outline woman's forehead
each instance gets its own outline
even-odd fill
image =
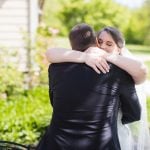
[[[114,41],[111,35],[107,32],[106,31],[102,31],[99,36],[98,38],[103,40]]]

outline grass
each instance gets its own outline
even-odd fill
[[[127,45],[127,47],[132,53],[136,55],[140,58],[140,56],[146,56],[148,58],[149,58],[149,59],[145,60],[147,61],[144,61],[148,69],[148,74],[147,79],[150,80],[150,53],[150,46],[140,45]]]
[[[146,61],[145,63],[148,69],[148,74],[147,79],[150,80],[150,61]]]
[[[147,104],[148,116],[148,121],[150,124],[150,97],[147,97]]]
[[[150,56],[150,46],[142,45],[133,45],[129,44],[131,45],[127,45],[127,47],[131,52],[136,53],[149,54]]]

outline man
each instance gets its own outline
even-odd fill
[[[53,114],[51,123],[49,128],[45,135],[38,146],[38,150],[120,150],[117,132],[117,117],[120,104],[122,109],[123,114],[122,121],[123,123],[127,123],[139,120],[141,111],[137,96],[135,90],[134,83],[132,77],[122,70],[113,64],[109,64],[110,68],[110,72],[106,74],[98,74],[89,67],[84,64],[70,63],[61,63],[57,64],[52,64],[49,68],[50,94],[51,100],[53,107]],[[69,37],[72,48],[79,51],[83,51],[90,47],[96,47],[96,40],[95,33],[89,25],[85,24],[81,24],[74,26],[70,33]]]

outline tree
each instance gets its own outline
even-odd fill
[[[144,44],[150,45],[150,41],[149,43],[150,39],[150,20],[149,22],[150,14],[150,10],[149,12],[150,8],[150,0],[146,0],[142,11],[143,13],[143,17],[145,24],[143,31],[144,29],[144,38],[143,36],[144,40]]]
[[[106,1],[101,0],[97,1],[98,0],[79,0],[73,1],[75,0],[71,0],[67,2],[66,2],[62,8],[62,9],[59,13],[58,11],[58,16],[67,32],[76,24],[78,23],[85,22],[91,25],[97,30],[98,30],[105,26],[113,26],[121,28],[122,31],[124,31],[128,23],[128,19],[130,16],[128,10],[124,7],[116,3],[112,0],[104,0]]]
[[[45,0],[40,0],[38,1],[39,5],[40,13],[39,17],[39,21],[41,21],[42,17],[43,7],[44,9]]]
[[[150,42],[149,44],[150,38],[150,24],[149,20],[150,16],[150,10],[149,12],[150,6],[150,0],[146,0],[143,6],[142,5],[139,9],[133,10],[132,9],[132,14],[130,19],[129,22],[128,28],[126,29],[125,36],[127,40],[128,43],[143,44],[148,44],[149,46]]]

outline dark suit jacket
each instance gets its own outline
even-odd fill
[[[116,105],[120,105],[123,113],[122,122],[124,124],[129,123],[140,120],[141,110],[141,109],[137,95],[135,89],[134,83],[132,77],[127,73],[113,64],[110,64],[110,72],[106,74],[100,73],[102,74],[98,74],[93,70],[89,67],[84,64],[70,63],[60,63],[58,64],[54,64],[50,65],[49,70],[49,81],[50,89],[49,91],[51,99],[51,102],[54,108],[54,111],[62,111],[66,110],[70,111],[74,109],[74,107],[79,107],[80,105],[82,106],[81,102],[89,96],[87,95],[91,96],[89,91],[94,91],[95,93],[91,99],[104,99],[108,102],[107,97],[111,97],[111,99],[113,99],[119,103]],[[91,101],[87,101],[87,105],[91,105],[91,110],[92,106]],[[57,100],[61,97],[61,101]],[[96,93],[98,95],[95,97]],[[105,105],[105,100],[104,103]]]

